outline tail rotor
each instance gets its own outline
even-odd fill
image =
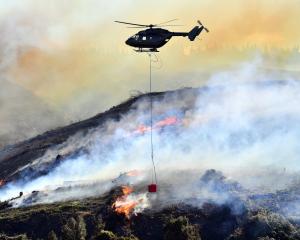
[[[197,21],[200,26],[203,27],[203,28],[208,34],[209,31],[201,22],[199,19],[198,21]]]
[[[198,25],[193,28],[188,34],[188,36],[190,40],[190,41],[194,41],[197,37],[197,36],[201,35],[200,34],[204,29],[208,34],[209,30],[204,26],[203,25],[198,19],[197,23],[198,21],[199,27]]]

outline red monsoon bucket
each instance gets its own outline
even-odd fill
[[[151,184],[149,185],[148,186],[148,192],[153,193],[157,192],[157,185],[155,184]]]

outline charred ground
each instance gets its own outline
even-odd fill
[[[118,214],[112,209],[111,205],[122,192],[117,188],[103,196],[89,199],[29,207],[5,210],[0,212],[0,220],[1,232],[11,236],[19,234],[26,234],[31,239],[48,239],[49,234],[52,230],[58,238],[65,239],[72,239],[67,237],[63,226],[67,226],[70,219],[80,220],[83,224],[82,226],[86,232],[86,239],[127,239],[134,239],[133,236],[139,239],[232,239],[300,239],[300,235],[299,228],[291,223],[281,216],[273,213],[264,209],[260,209],[255,211],[246,210],[239,214],[233,213],[230,206],[222,205],[218,205],[211,203],[204,204],[202,208],[196,208],[183,203],[174,205],[158,210],[153,209],[134,215],[129,219],[122,214]]]
[[[214,170],[209,170],[198,178],[205,184],[209,183],[230,193],[235,198],[233,202],[218,204],[209,200],[198,207],[186,201],[155,206],[142,212],[127,217],[114,211],[113,204],[121,194],[121,188],[117,187],[110,191],[97,197],[17,208],[10,208],[10,203],[0,203],[3,207],[0,211],[0,234],[0,239],[12,239],[7,237],[20,235],[18,239],[26,238],[21,234],[25,234],[31,239],[85,239],[204,239],[287,239],[300,239],[299,226],[299,220],[285,218],[281,214],[281,210],[292,201],[299,200],[299,188],[297,184],[292,188],[269,194],[249,194],[236,183],[228,183],[222,174]],[[85,149],[78,149],[74,152],[70,152],[65,155],[59,155],[51,162],[47,163],[37,172],[29,167],[21,169],[45,154],[47,150],[66,141],[70,137],[78,133],[84,135],[92,129],[100,126],[109,120],[118,120],[125,114],[136,107],[135,103],[140,100],[149,98],[149,94],[134,97],[119,105],[90,119],[51,131],[23,142],[6,147],[0,151],[0,177],[5,184],[29,176],[33,179],[46,174],[62,161],[70,156],[77,154]],[[183,89],[175,93],[195,95],[199,94],[199,89]],[[157,100],[164,97],[167,92],[153,93],[153,97]],[[239,205],[239,211],[236,211],[232,203]],[[39,193],[32,193],[32,198]]]
[[[20,168],[30,163],[34,160],[42,156],[49,148],[62,143],[67,140],[71,136],[79,132],[83,134],[89,130],[100,126],[109,120],[117,120],[121,118],[122,114],[124,114],[134,107],[134,103],[144,98],[149,98],[149,94],[145,94],[139,96],[133,97],[123,103],[93,117],[89,119],[50,131],[25,141],[3,148],[0,152],[0,179],[4,179],[6,181],[10,181],[15,178],[14,173]],[[158,100],[166,94],[165,92],[161,92],[157,93],[151,93]]]

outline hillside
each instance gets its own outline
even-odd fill
[[[18,169],[28,164],[34,160],[42,156],[48,149],[52,147],[60,144],[67,140],[70,137],[80,132],[86,132],[91,129],[99,127],[107,121],[112,120],[116,120],[120,119],[122,115],[129,111],[133,107],[134,109],[134,103],[139,100],[150,96],[146,94],[136,97],[134,97],[123,103],[93,117],[89,119],[78,122],[65,127],[58,128],[44,133],[38,136],[16,144],[7,146],[0,150],[0,179],[9,179],[14,172]],[[159,97],[165,93],[153,93],[153,96]]]
[[[300,213],[297,207],[300,200],[299,179],[293,158],[287,159],[298,149],[296,140],[299,129],[299,118],[297,109],[293,104],[299,86],[288,83],[271,81],[257,84],[230,85],[207,87],[155,93],[152,94],[154,104],[153,133],[155,156],[158,178],[158,193],[148,193],[147,187],[153,180],[149,155],[149,93],[134,97],[117,106],[86,120],[47,132],[29,140],[5,147],[0,152],[0,219],[0,239],[14,239],[7,236],[15,236],[15,239],[26,239],[25,233],[29,239],[55,239],[54,235],[60,239],[221,239],[300,239],[299,231]],[[286,139],[287,147],[281,140],[278,146],[278,140]],[[260,99],[259,106],[254,100]],[[249,163],[253,167],[248,171]],[[276,168],[279,161],[280,167]]]

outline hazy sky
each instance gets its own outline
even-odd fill
[[[154,90],[172,89],[187,86],[198,86],[204,83],[210,74],[234,65],[248,57],[246,53],[241,54],[233,53],[232,47],[239,49],[255,45],[262,49],[281,48],[291,48],[298,45],[300,40],[299,24],[300,16],[300,0],[232,0],[228,1],[206,0],[150,0],[115,0],[111,1],[93,0],[21,0],[0,0],[0,62],[1,80],[9,81],[29,91],[36,97],[53,108],[64,113],[68,119],[81,119],[97,113],[129,97],[132,90],[148,91],[148,58],[146,54],[138,54],[124,44],[125,40],[136,32],[136,29],[129,29],[124,25],[114,23],[114,20],[127,21],[146,24],[162,22],[179,17],[178,23],[185,26],[170,28],[174,31],[190,31],[198,18],[210,29],[210,33],[201,35],[199,40],[192,42],[185,38],[174,38],[159,52],[160,68],[154,70]]]

